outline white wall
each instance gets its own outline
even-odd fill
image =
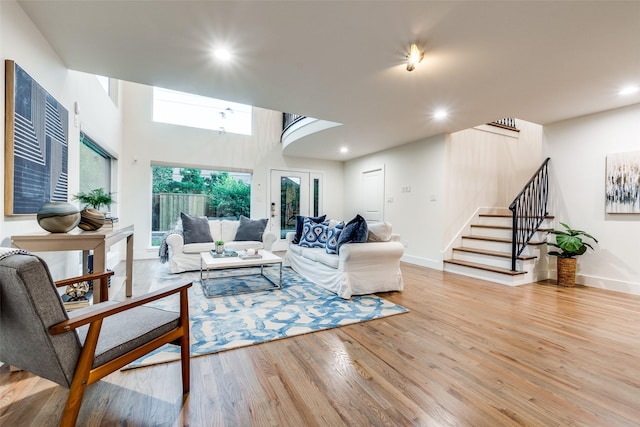
[[[523,187],[542,163],[542,126],[518,119],[515,126],[520,130],[519,134],[510,131],[511,136],[473,128],[450,134],[447,145],[446,170],[446,221],[444,225],[444,242],[449,243],[478,208],[507,208]],[[492,126],[483,126],[489,130]]]
[[[392,224],[394,233],[399,233],[405,246],[404,260],[414,263],[440,269],[442,265],[442,225],[444,221],[445,135],[437,136],[349,161],[345,163],[345,195],[344,218],[347,221],[357,214],[362,212],[363,201],[361,191],[362,173],[382,167],[385,171],[385,193],[384,220]],[[410,192],[402,191],[402,187],[410,187]]]
[[[578,118],[545,126],[544,153],[551,158],[550,173],[552,206],[551,211],[558,221],[564,222],[575,228],[587,231],[600,241],[595,251],[578,257],[577,282],[592,286],[640,294],[640,214],[606,214],[604,193],[605,163],[607,154],[640,150],[640,103],[633,106]]]
[[[252,218],[268,218],[270,169],[309,170],[324,173],[324,212],[337,218],[342,212],[343,191],[342,186],[343,173],[341,162],[321,161],[298,158],[284,158],[281,153],[280,136],[282,128],[282,113],[254,107],[253,137],[228,133],[221,135],[212,131],[152,122],[153,87],[127,82],[121,82],[121,102],[123,113],[123,132],[124,146],[120,163],[121,176],[123,180],[119,197],[119,210],[121,217],[135,225],[134,258],[149,258],[157,256],[158,250],[150,247],[151,213],[151,164],[167,164],[215,169],[227,169],[253,172],[252,187]]]
[[[69,201],[79,189],[79,126],[74,126],[74,102],[79,102],[82,110],[79,120],[87,129],[91,129],[91,135],[98,141],[107,145],[111,151],[118,153],[121,141],[120,136],[119,113],[94,76],[68,70],[18,4],[13,1],[1,1],[0,6],[0,56],[3,61],[1,74],[4,83],[4,60],[9,59],[13,60],[61,103],[69,111],[69,184],[68,189]],[[4,216],[4,197],[0,201],[0,210],[3,216],[0,222],[0,238],[2,246],[10,246],[10,235],[40,231],[35,215],[19,216]],[[79,253],[60,253],[50,252],[39,254],[47,261],[55,280],[78,273]],[[4,150],[2,150],[0,164],[2,180],[2,187],[4,193]],[[0,95],[4,101],[5,86],[1,84]],[[0,109],[4,118],[4,102],[0,102]],[[4,130],[0,136],[4,147]]]

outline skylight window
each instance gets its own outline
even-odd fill
[[[153,121],[158,122],[197,128],[214,130],[220,133],[232,133],[246,135],[252,135],[252,106],[192,94],[154,87],[153,112]]]

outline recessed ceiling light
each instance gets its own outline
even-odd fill
[[[344,153],[343,154],[348,152],[349,151],[348,148],[343,146],[343,147],[340,148],[340,153]]]
[[[448,113],[447,111],[443,109],[438,109],[440,110],[436,110],[433,117],[437,120],[442,120],[448,117]]]
[[[219,48],[214,51],[214,55],[219,59],[222,60],[227,61],[231,59],[231,54],[227,49],[223,48]]]
[[[632,85],[625,87],[618,92],[618,94],[623,96],[630,95],[637,93],[639,90],[638,86]]]

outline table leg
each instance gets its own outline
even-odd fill
[[[106,272],[106,246],[104,241],[93,249],[93,273]],[[101,279],[98,288],[94,284],[93,295],[94,304],[108,300],[108,278],[106,277]]]

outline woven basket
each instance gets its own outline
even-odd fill
[[[576,258],[567,258],[557,257],[557,284],[561,286],[570,287],[575,287],[576,270],[576,266],[577,262]]]

